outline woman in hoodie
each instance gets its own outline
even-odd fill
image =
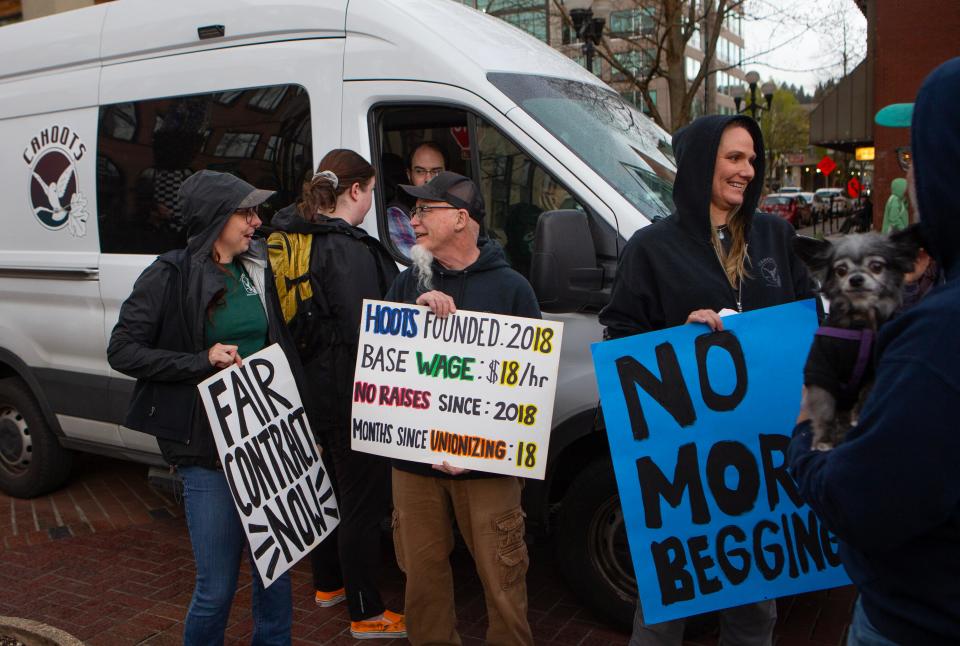
[[[721,315],[783,304],[813,296],[808,272],[792,251],[793,229],[786,221],[756,211],[764,175],[764,146],[757,122],[742,116],[712,115],[698,119],[674,135],[673,143],[678,169],[673,189],[675,210],[670,216],[638,231],[625,246],[620,261],[610,302],[599,315],[610,339],[686,324],[703,324],[714,330],[723,330]],[[721,614],[721,643],[748,645],[770,645],[776,617],[775,603],[771,600],[725,610]],[[639,604],[630,646],[679,646],[683,638],[684,620],[645,626]]]
[[[891,183],[891,194],[886,203],[884,213],[882,224],[882,233],[889,233],[893,231],[905,229],[909,223],[909,218],[906,198],[907,180],[903,178],[896,178]]]
[[[330,457],[341,517],[339,527],[311,553],[316,603],[326,608],[347,600],[354,638],[401,638],[407,636],[403,615],[386,609],[377,585],[380,558],[379,525],[390,509],[390,462],[385,458],[351,450],[351,405],[363,299],[382,299],[397,274],[396,263],[381,244],[359,227],[371,208],[375,179],[373,166],[352,150],[337,149],[325,155],[312,178],[304,184],[301,202],[282,210],[273,219],[272,226],[279,231],[311,235],[310,279],[315,320],[310,327],[291,328],[305,368],[311,408],[316,410],[317,432]]]
[[[187,248],[164,253],[142,273],[121,309],[108,349],[108,360],[113,369],[137,379],[125,426],[156,436],[165,461],[175,467],[183,482],[186,520],[195,557],[196,584],[184,627],[184,644],[201,646],[221,644],[236,586],[242,552],[247,543],[239,514],[236,510],[196,385],[208,377],[277,341],[284,350],[296,375],[300,367],[282,319],[263,242],[252,237],[261,223],[257,207],[274,193],[258,189],[232,175],[203,170],[191,176],[180,186],[179,197],[189,236]],[[292,605],[289,573],[283,574],[266,589],[253,564],[253,645],[289,644],[291,639]]]

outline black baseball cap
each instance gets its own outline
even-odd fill
[[[485,213],[483,198],[477,185],[469,178],[450,171],[442,171],[423,186],[399,185],[406,193],[418,199],[442,202],[447,202],[456,207],[467,210],[470,216],[480,224],[483,220]]]

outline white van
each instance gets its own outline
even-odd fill
[[[502,243],[514,267],[532,279],[546,316],[566,323],[547,479],[527,483],[524,502],[533,528],[555,534],[564,570],[586,602],[616,621],[630,623],[635,585],[598,402],[589,346],[602,336],[595,314],[608,297],[620,248],[634,231],[670,211],[674,166],[669,135],[575,63],[509,24],[448,0],[123,0],[0,28],[0,386],[0,490],[26,498],[57,488],[69,475],[71,451],[89,451],[160,465],[155,439],[121,426],[133,382],[107,366],[105,348],[120,307],[138,274],[157,254],[185,243],[176,189],[191,172],[204,168],[233,172],[259,187],[278,190],[273,209],[295,200],[304,177],[328,149],[354,148],[378,168],[377,200],[364,225],[374,235],[386,230],[385,210],[403,177],[403,159],[419,141],[434,141],[445,151],[450,169],[472,176],[482,187],[487,207],[486,232]],[[407,261],[384,235],[400,264]]]

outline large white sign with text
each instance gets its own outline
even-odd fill
[[[423,463],[451,465],[481,471],[539,479],[544,478],[551,427],[563,325],[558,322],[460,310],[442,320],[423,306],[364,300],[354,386],[351,437],[353,450]]]
[[[246,358],[241,366],[233,366],[217,373],[198,386],[216,443],[225,475],[242,522],[258,569],[265,586],[269,585],[329,535],[339,522],[339,514],[331,482],[323,465],[287,359],[278,345],[274,344]]]

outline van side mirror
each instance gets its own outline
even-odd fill
[[[610,295],[610,287],[604,288],[604,269],[598,266],[594,242],[586,214],[577,210],[557,210],[542,213],[537,222],[530,273],[530,279],[542,309],[551,312],[575,312],[589,307],[598,308],[606,304]]]

